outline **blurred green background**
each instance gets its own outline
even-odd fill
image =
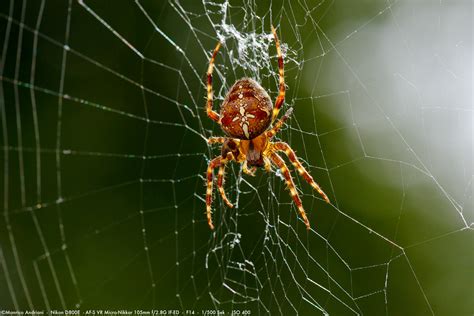
[[[472,167],[472,1],[466,1],[244,1],[4,1],[0,3],[2,164],[0,235],[0,309],[35,309],[96,308],[190,309],[251,310],[252,314],[313,315],[470,315],[474,313]],[[215,233],[210,231],[205,220],[204,175],[209,159],[219,154],[218,146],[208,147],[206,137],[222,135],[220,128],[205,116],[205,78],[209,57],[218,39],[225,42],[217,58],[214,82],[217,109],[233,82],[243,76],[254,77],[276,98],[277,92],[277,60],[270,25],[277,26],[285,57],[287,97],[284,109],[294,106],[293,116],[278,137],[292,146],[333,202],[328,206],[295,173],[295,179],[313,230],[307,233],[278,174],[259,171],[254,179],[243,174],[236,163],[227,171],[226,192],[238,207],[228,210],[215,193],[214,210]]]

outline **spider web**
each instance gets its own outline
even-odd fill
[[[473,213],[472,88],[472,2],[382,1],[367,2],[311,0],[285,1],[62,1],[2,1],[0,8],[1,59],[0,68],[0,97],[2,136],[2,215],[0,225],[0,309],[124,308],[240,311],[249,310],[254,314],[411,315],[432,314],[467,315],[473,313],[472,242]],[[205,115],[205,74],[210,54],[218,39],[224,44],[216,60],[214,87],[217,107],[234,81],[244,75],[258,80],[274,99],[277,94],[278,67],[270,25],[276,25],[285,59],[287,95],[283,110],[294,106],[292,118],[276,137],[289,143],[332,201],[329,206],[294,172],[294,179],[313,228],[307,231],[290,198],[279,173],[259,171],[255,177],[244,176],[239,165],[233,164],[227,170],[225,190],[237,208],[227,209],[217,194],[213,195],[215,232],[208,230],[205,217],[205,172],[208,161],[220,152],[218,146],[207,146],[206,138],[223,134]]]

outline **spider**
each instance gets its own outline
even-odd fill
[[[273,107],[270,97],[260,84],[250,78],[243,78],[236,81],[230,89],[225,98],[219,114],[213,110],[213,100],[212,77],[215,58],[222,43],[217,43],[210,60],[207,73],[207,115],[214,121],[219,124],[227,137],[209,137],[208,144],[222,144],[221,155],[211,160],[207,169],[206,214],[209,227],[213,230],[212,212],[213,170],[219,166],[217,184],[220,195],[228,207],[232,208],[233,204],[229,201],[223,188],[225,168],[227,163],[233,160],[243,164],[242,169],[244,173],[253,176],[257,167],[263,167],[270,173],[273,165],[279,168],[290,191],[291,196],[307,228],[310,229],[310,224],[289,170],[284,161],[277,152],[283,152],[300,174],[322,197],[327,203],[331,203],[327,196],[299,161],[295,153],[287,143],[270,141],[292,113],[292,107],[270,128],[277,118],[285,98],[284,64],[279,41],[275,29],[272,25],[272,31],[277,51],[279,68],[279,94]]]

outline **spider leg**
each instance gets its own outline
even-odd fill
[[[283,159],[276,153],[270,153],[270,157],[274,164],[279,168],[282,173],[286,183],[290,191],[290,194],[298,209],[301,216],[302,217],[308,231],[310,227],[309,221],[303,208],[301,200],[296,190],[293,180],[289,171]]]
[[[221,157],[217,157],[210,161],[210,162],[207,169],[207,181],[206,202],[206,211],[208,223],[209,227],[213,230],[214,226],[212,222],[212,213],[211,209],[212,201],[213,176],[213,169],[220,165],[221,163]]]
[[[276,31],[276,30],[272,25],[272,31],[274,38],[278,57],[279,71],[279,94],[275,102],[275,103],[272,116],[272,121],[274,121],[278,115],[280,109],[284,101],[285,97],[285,92],[284,69],[284,63],[280,45]]]
[[[275,136],[281,128],[285,122],[293,112],[293,108],[289,108],[283,117],[275,123],[271,129],[265,132],[266,137],[270,139],[271,138]]]
[[[219,122],[219,114],[213,110],[213,99],[212,78],[213,68],[214,64],[214,60],[218,52],[221,45],[221,44],[222,43],[218,42],[213,52],[212,56],[210,60],[208,69],[207,74],[207,109],[206,107],[207,114],[213,121],[218,122]]]
[[[255,176],[256,167],[249,168],[247,164],[247,163],[246,159],[243,164],[243,172],[248,175],[253,176]]]
[[[218,177],[217,184],[219,192],[223,200],[227,205],[228,207],[233,208],[233,204],[229,201],[226,195],[223,185],[224,185],[225,169],[227,162],[231,161],[233,156],[231,152],[228,152],[226,158],[221,159],[220,165],[218,173]]]
[[[225,138],[223,137],[211,137],[206,141],[210,144],[212,144],[221,143],[221,144],[225,142]]]
[[[287,143],[283,142],[277,142],[273,144],[273,148],[278,151],[283,151],[297,170],[302,177],[318,192],[327,203],[330,203],[330,200],[320,187],[314,180],[298,159],[295,153],[292,149]]]
[[[264,167],[267,172],[271,172],[272,170],[272,163],[271,161],[268,157],[264,156]]]

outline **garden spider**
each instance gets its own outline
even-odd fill
[[[206,211],[209,228],[214,229],[211,212],[213,181],[213,169],[219,167],[217,183],[218,189],[223,200],[230,208],[234,207],[226,196],[223,186],[225,167],[228,162],[234,160],[239,163],[243,163],[243,170],[246,174],[253,175],[257,167],[263,167],[270,172],[272,164],[280,170],[290,191],[291,196],[307,228],[310,229],[309,221],[304,210],[288,168],[283,160],[277,152],[283,151],[303,178],[319,193],[326,202],[330,202],[327,196],[299,161],[290,146],[284,142],[270,142],[271,138],[277,133],[292,112],[292,107],[286,113],[271,129],[267,129],[276,119],[285,98],[284,65],[279,41],[274,26],[272,30],[278,55],[279,73],[279,94],[273,107],[268,93],[255,80],[248,78],[243,78],[235,82],[226,96],[222,105],[220,115],[213,110],[213,101],[212,78],[214,60],[222,43],[217,43],[210,60],[207,75],[207,115],[214,121],[219,124],[228,137],[210,137],[207,141],[211,144],[218,143],[222,144],[221,155],[211,160],[208,166],[207,171]]]

